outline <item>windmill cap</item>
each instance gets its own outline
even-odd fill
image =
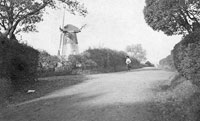
[[[80,29],[77,27],[71,24],[66,24],[68,25],[64,26],[63,30],[65,31],[72,32],[80,32]]]

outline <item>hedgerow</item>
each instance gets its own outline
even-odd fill
[[[68,61],[64,58],[53,55],[51,55],[45,51],[40,51],[39,55],[38,68],[38,76],[40,77],[51,76],[55,76],[68,75],[72,74],[73,68],[73,67],[72,63]]]
[[[159,66],[164,69],[175,71],[176,69],[174,63],[173,55],[171,54],[169,55],[165,58],[161,59],[159,62]]]
[[[11,80],[12,84],[16,86],[27,83],[33,82],[34,79],[37,78],[37,72],[38,60],[38,56],[39,52],[26,44],[20,43],[16,40],[10,40],[3,37],[0,37],[0,74],[1,78],[6,78]]]
[[[198,30],[188,35],[182,39],[182,41],[177,44],[174,48],[172,52],[173,52],[174,63],[176,68],[180,74],[190,80],[195,84],[200,86],[200,79],[199,81],[200,75],[200,31]]]
[[[126,70],[125,60],[127,55],[128,54],[122,51],[118,51],[105,48],[95,48],[93,49],[89,49],[85,51],[87,58],[96,63],[96,67],[95,67],[98,71],[103,72],[114,72],[119,71]],[[140,62],[135,59],[136,58],[131,58],[132,62],[131,64],[132,68],[139,68],[141,66]]]

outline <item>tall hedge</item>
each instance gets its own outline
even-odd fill
[[[69,60],[70,63],[71,61],[73,69],[80,68],[79,66],[81,66],[82,69],[87,70],[91,70],[95,68],[96,68],[97,64],[90,58],[90,54],[86,52],[83,52],[83,53],[76,55],[70,55],[68,60]]]
[[[176,69],[174,64],[173,55],[171,54],[169,55],[165,58],[161,59],[159,62],[159,66],[164,69],[175,71]]]
[[[32,82],[30,81],[34,80],[37,76],[38,56],[39,52],[31,47],[26,45],[26,44],[19,43],[18,41],[14,40],[9,40],[5,38],[1,37],[0,38],[0,75],[1,77],[10,79],[14,85],[19,85],[28,82]]]
[[[176,45],[175,46],[172,52],[173,52],[173,54],[174,62],[175,66],[180,74],[190,80],[192,80],[193,83],[198,85],[200,86],[200,51],[200,31],[198,30],[184,37],[181,42],[180,42]]]
[[[88,53],[88,55],[89,59],[90,59],[96,63],[98,71],[99,70],[111,72],[114,71],[121,71],[126,69],[125,60],[127,55],[128,54],[122,51],[118,51],[105,48],[96,48],[94,49],[89,49],[84,52]],[[132,62],[132,68],[138,68],[142,65],[139,64],[141,63],[136,60],[137,59],[131,58]]]

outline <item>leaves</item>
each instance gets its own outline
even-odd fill
[[[200,78],[199,77],[200,71],[199,73],[200,67],[200,58],[199,60],[200,52],[200,47],[199,49],[200,41],[200,36],[199,35],[200,31],[196,31],[192,33],[183,38],[183,40],[177,44],[174,48],[173,53],[173,57],[175,66],[180,74],[184,76],[186,78],[192,80],[192,82],[196,79]],[[199,80],[198,81],[199,83]]]
[[[173,55],[171,54],[169,55],[165,58],[161,59],[159,62],[159,66],[164,69],[175,70],[176,70],[174,64]]]
[[[44,19],[42,18],[46,7],[49,7],[55,9],[56,7],[56,0],[0,0],[0,32],[7,36],[11,36],[15,33],[24,32],[36,31],[36,29],[35,24],[40,22]],[[83,16],[86,16],[87,12],[87,10],[84,6],[84,5],[79,2],[75,0],[59,0],[59,1],[68,6],[68,11],[73,14],[77,14],[77,13]]]
[[[197,0],[146,0],[146,5],[143,12],[144,12],[145,20],[146,22],[153,30],[158,31],[162,31],[167,35],[185,35],[194,31],[198,28],[200,27],[200,11],[199,6],[200,8],[200,2]]]

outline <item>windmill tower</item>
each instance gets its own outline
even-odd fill
[[[60,46],[60,56],[66,57],[66,59],[69,55],[73,54],[71,55],[75,55],[79,53],[78,46],[77,33],[81,32],[81,30],[73,25],[69,24],[67,25],[62,28],[60,28],[61,32],[61,38],[62,36],[60,43],[61,43]]]
[[[69,24],[68,24],[64,26],[65,16],[65,11],[63,17],[62,27],[60,27],[61,34],[60,37],[60,43],[58,52],[58,56],[59,56],[63,57],[67,59],[69,55],[75,55],[79,53],[78,44],[77,33],[81,32],[82,29],[85,25],[80,28],[80,29],[77,27],[73,25]]]

